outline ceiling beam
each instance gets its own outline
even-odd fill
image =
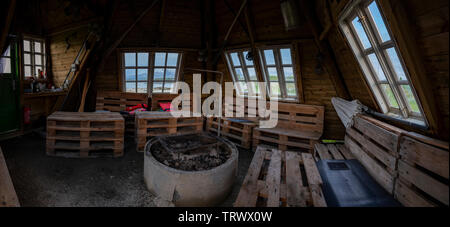
[[[15,12],[16,4],[16,0],[11,0],[8,7],[8,11],[6,12],[3,28],[1,32],[2,32],[0,38],[0,48],[1,52],[0,54],[3,54],[4,49],[6,49],[6,43],[10,28],[13,17]]]

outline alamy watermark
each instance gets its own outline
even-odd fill
[[[201,74],[193,74],[193,91],[191,92],[189,85],[184,82],[176,82],[177,94],[181,89],[181,94],[172,101],[172,107],[176,109],[171,112],[172,116],[177,117],[198,117],[202,116],[207,117],[245,118],[258,119],[260,128],[273,128],[277,126],[278,120],[278,102],[276,97],[272,97],[268,102],[266,98],[266,82],[251,82],[261,88],[257,97],[234,97],[235,85],[231,82],[226,82],[224,87],[225,91],[223,93],[223,87],[218,82],[209,82],[201,86]],[[202,102],[202,95],[211,95]],[[247,83],[247,87],[251,86]]]

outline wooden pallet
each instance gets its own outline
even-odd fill
[[[140,112],[136,114],[136,137],[137,151],[143,152],[146,144],[149,139],[156,136],[176,135],[197,133],[203,131],[203,117],[181,117],[177,118],[173,117],[170,112]]]
[[[0,208],[3,207],[20,207],[19,199],[18,198],[12,181],[7,167],[5,159],[3,155],[1,147],[0,148]]]
[[[312,155],[307,153],[302,153],[286,152],[263,147],[258,147],[255,153],[247,174],[234,205],[236,207],[327,207],[323,194],[322,189],[322,180]]]
[[[259,145],[264,145],[273,147],[283,151],[289,150],[292,151],[309,151],[313,154],[314,146],[319,140],[323,133],[324,107],[318,106],[296,104],[278,103],[278,122],[276,127],[271,129],[255,128],[253,134],[253,147],[255,148]]]
[[[115,112],[125,111],[127,107],[135,106],[141,104],[148,104],[148,95],[144,94],[128,93],[116,91],[99,91],[97,94],[96,110],[104,110],[108,111]]]
[[[251,122],[241,122],[237,119],[221,119],[221,136],[226,138],[237,146],[250,150],[252,145],[252,134],[253,130],[258,124]],[[218,118],[208,118],[206,124],[206,130],[217,134],[219,122]]]
[[[124,118],[118,113],[82,113],[56,112],[47,118],[47,148],[46,146],[47,155],[65,157],[93,158],[98,157],[118,157],[123,156],[124,142]]]
[[[345,144],[352,154],[367,170],[374,179],[390,193],[393,193],[394,186],[397,173],[396,165],[399,156],[397,148],[400,135],[400,131],[389,130],[357,116],[354,120],[355,122],[353,127],[346,130]]]
[[[347,148],[344,144],[316,144],[315,147],[314,158],[315,156],[316,161],[321,160],[348,160],[355,159],[355,158]]]
[[[398,169],[399,177],[396,182],[395,192],[394,195],[403,205],[410,207],[424,207],[449,206],[449,156],[448,143],[446,148],[438,147],[431,144],[420,141],[408,136],[403,136],[400,140],[400,159],[398,163]]]

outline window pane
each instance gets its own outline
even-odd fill
[[[281,92],[279,83],[277,82],[271,82],[270,85],[271,96],[273,97],[278,96],[278,97],[281,96]]]
[[[141,82],[137,84],[137,93],[147,93],[147,83],[145,82]]]
[[[378,60],[378,59],[375,54],[371,54],[368,56],[373,68],[374,72],[380,81],[387,81],[386,77],[382,68]]]
[[[136,83],[132,82],[127,82],[126,85],[126,92],[130,92],[135,93],[136,91]]]
[[[404,70],[395,48],[391,48],[387,50],[388,55],[396,74],[398,80],[401,81],[407,81],[407,78]]]
[[[264,53],[267,66],[268,65],[275,65],[275,62],[273,50],[265,50]]]
[[[176,69],[166,69],[166,76],[165,80],[168,81],[175,81],[175,79]]]
[[[126,69],[125,72],[126,77],[126,81],[136,81],[136,70],[134,69]]]
[[[295,82],[294,74],[293,72],[293,68],[291,67],[284,67],[284,71],[285,81],[288,82]]]
[[[167,66],[173,66],[173,67],[177,66],[178,60],[178,54],[176,53],[169,53],[168,56],[167,62]]]
[[[37,54],[36,56],[35,54],[35,65],[43,65],[42,60],[42,56]]]
[[[34,49],[35,53],[42,53],[41,43],[39,42],[34,42]]]
[[[5,54],[4,52],[2,56],[4,56],[9,57],[10,55],[10,46],[8,46],[5,52]]]
[[[413,94],[411,87],[408,85],[402,85],[401,87],[406,99],[411,110],[416,113],[420,113],[419,107],[417,102]]]
[[[136,65],[136,53],[125,53],[125,66],[128,67],[135,67]]]
[[[147,81],[148,77],[148,69],[138,69],[138,81]]]
[[[157,68],[155,69],[154,70],[154,80],[156,81],[160,81],[164,80],[164,72],[165,72],[164,68]]]
[[[360,19],[361,18],[357,17],[352,21],[353,26],[356,31],[360,41],[361,41],[362,45],[363,45],[364,49],[367,49],[371,47],[371,45],[366,33],[360,21]]]
[[[281,52],[282,64],[287,65],[291,65],[292,63],[291,50],[289,49],[281,49],[280,52]]]
[[[31,77],[32,75],[31,70],[31,66],[25,66],[24,73],[26,78],[27,77]]]
[[[42,71],[42,67],[38,66],[40,67],[35,67],[35,71],[34,74],[35,76],[39,76],[39,71]]]
[[[244,93],[248,93],[248,89],[247,84],[246,82],[239,82],[239,87],[240,87],[242,92]]]
[[[149,54],[147,53],[138,53],[138,66],[141,67],[147,67],[149,64]]]
[[[30,41],[26,40],[24,40],[24,51],[30,52],[31,50],[30,45]]]
[[[245,64],[248,66],[253,66],[253,60],[251,61],[247,59],[248,53],[250,52],[246,51],[244,53],[243,51],[243,56],[245,60]]]
[[[386,84],[382,84],[381,87],[389,103],[389,107],[390,106],[394,108],[399,108],[399,107],[398,103],[390,86],[391,85]]]
[[[291,97],[296,97],[297,95],[296,87],[295,83],[287,83],[286,85],[287,95]]]
[[[233,66],[241,66],[240,61],[238,55],[238,53],[231,53],[231,57]]]
[[[11,73],[11,62],[10,58],[0,58],[0,73]]]
[[[164,93],[171,93],[174,89],[174,85],[176,84],[172,83],[165,83],[164,88]]]
[[[24,54],[24,64],[30,65],[31,63],[31,55],[29,54]]]
[[[165,66],[166,57],[166,53],[156,53],[155,56],[155,66]]]
[[[378,8],[376,1],[373,1],[368,8],[375,24],[379,34],[382,40],[382,42],[385,42],[391,40],[390,36],[384,21],[382,16]]]
[[[249,83],[252,89],[255,94],[260,94],[260,90],[259,83],[255,82],[251,82]]]
[[[256,68],[251,67],[253,68],[248,68],[248,73],[251,81],[256,81],[258,80],[257,75],[255,69]]]
[[[162,93],[163,87],[162,89],[163,83],[157,82],[155,83],[153,83],[153,92],[156,93]]]
[[[278,76],[277,69],[273,67],[269,67],[268,70],[269,75],[269,79],[270,81],[274,81],[278,82],[279,80],[278,81]]]
[[[238,81],[245,81],[245,79],[242,68],[237,68],[235,70],[236,72],[236,76]]]

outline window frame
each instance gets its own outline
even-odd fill
[[[247,65],[244,53],[247,52],[247,53],[251,52],[251,48],[244,48],[242,49],[236,49],[230,50],[225,52],[225,56],[227,64],[229,70],[236,88],[237,88],[237,92],[238,96],[243,97],[250,97],[252,98],[261,96],[261,87],[259,94],[253,91],[253,86],[248,86],[252,83],[256,83],[260,82],[258,76],[257,70],[255,62],[255,59],[253,59],[253,65]],[[236,53],[237,54],[240,62],[240,66],[235,66],[231,55]],[[236,70],[238,68],[242,69],[244,78],[244,80],[238,80]],[[256,80],[252,80],[249,72],[249,68],[253,68],[255,71]],[[241,82],[247,83],[247,92],[244,92],[240,84]]]
[[[178,88],[176,82],[179,81],[184,53],[179,51],[169,50],[159,50],[137,49],[122,49],[119,51],[120,67],[120,71],[122,84],[120,85],[122,91],[127,92],[126,87],[127,82],[126,77],[126,69],[136,69],[136,81],[128,81],[130,82],[134,82],[136,87],[136,94],[138,90],[138,83],[147,82],[147,93],[150,97],[153,94],[171,94],[171,92],[164,92],[164,87],[166,82],[165,77],[166,68],[175,69],[175,78],[173,82],[174,83],[174,87],[172,92]],[[164,68],[164,81],[155,81],[158,82],[163,82],[163,92],[153,92],[154,74],[154,70],[157,68]],[[129,53],[136,54],[136,66],[125,66],[125,54]],[[166,53],[165,66],[155,66],[155,53]],[[177,66],[167,66],[167,59],[169,53],[174,53],[178,54]],[[139,66],[138,59],[138,55],[143,53],[147,53],[149,55],[148,60],[148,66]],[[138,69],[148,69],[147,77],[147,81],[138,80]]]
[[[25,79],[29,79],[35,77],[37,78],[40,75],[37,75],[36,67],[41,67],[43,72],[44,72],[44,77],[46,78],[47,71],[46,66],[47,65],[46,58],[47,55],[46,50],[46,44],[45,39],[41,38],[32,37],[28,36],[24,36],[22,40],[22,44],[23,72],[23,76]],[[35,42],[40,43],[41,47],[41,52],[36,52],[35,47]],[[25,61],[25,54],[31,55],[30,56],[30,64],[26,64]],[[27,76],[25,72],[26,72],[25,68],[27,67],[31,67],[31,76]],[[40,55],[41,57],[41,64],[36,64],[36,58],[35,60],[36,55]],[[28,41],[30,44],[30,50],[28,51],[25,50],[25,41]]]
[[[364,76],[376,98],[376,100],[385,114],[392,115],[403,120],[410,121],[428,126],[428,123],[418,96],[412,84],[409,73],[399,50],[397,43],[380,5],[377,0],[358,0],[353,3],[340,18],[339,25],[343,34],[351,48],[363,72]],[[368,7],[375,2],[391,39],[384,42],[377,27],[376,23],[372,17]],[[352,23],[357,17],[364,21],[361,24],[371,45],[370,48],[365,49],[361,41],[359,36]],[[400,81],[392,61],[387,52],[392,47],[395,51],[405,74],[406,80]],[[401,87],[405,85],[409,86],[419,109],[419,113],[413,111]],[[386,81],[380,81],[370,60],[368,59],[371,54],[375,55],[386,77]],[[383,85],[388,85],[391,89],[399,108],[392,107],[389,103],[389,99],[381,87]]]
[[[278,78],[278,82],[280,85],[280,91],[281,95],[276,99],[282,101],[295,102],[299,102],[299,97],[298,80],[296,74],[297,70],[297,66],[295,63],[295,56],[293,51],[294,49],[293,45],[289,44],[284,45],[280,45],[266,46],[258,48],[261,64],[263,74],[266,84],[266,89],[270,98],[272,98],[271,87],[270,82],[271,84],[268,68],[273,67],[277,69]],[[289,49],[291,57],[291,64],[283,64],[281,53],[281,49]],[[267,65],[265,54],[265,50],[272,50],[274,54],[275,65]],[[284,67],[291,67],[293,71],[294,82],[286,82],[286,76],[284,72]],[[296,96],[288,96],[287,87],[286,88],[287,83],[293,83],[296,91]]]
[[[10,72],[0,72],[0,75],[13,74],[13,68],[14,68],[12,64],[12,54],[13,48],[11,44],[8,44],[7,49],[6,47],[5,53],[0,53],[0,61],[2,61],[2,59],[9,59],[9,68]],[[6,52],[9,51],[9,55],[6,55]]]

